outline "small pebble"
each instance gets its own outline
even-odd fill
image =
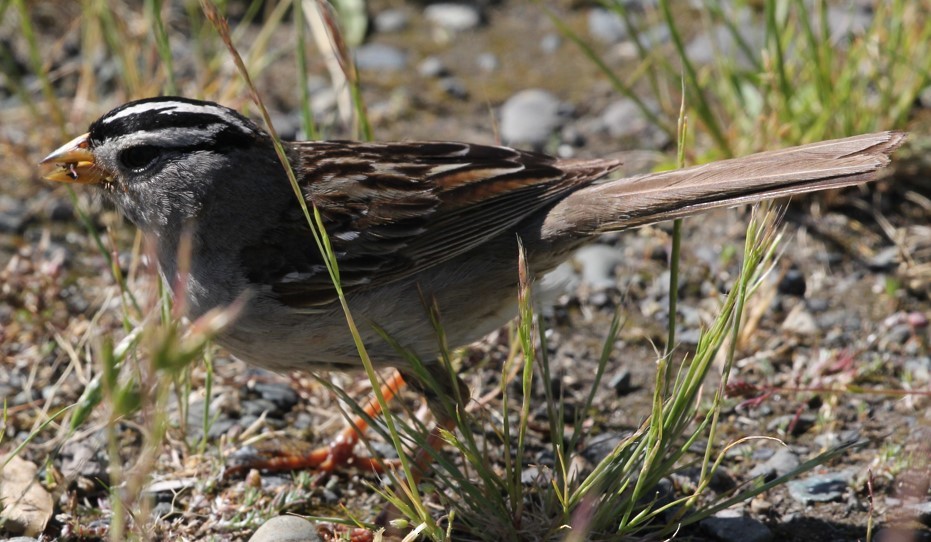
[[[307,520],[296,516],[283,515],[271,518],[262,525],[250,538],[248,542],[322,542],[314,524]]]
[[[609,383],[609,387],[614,390],[617,396],[624,396],[629,394],[637,389],[637,387],[633,386],[631,372],[626,369],[620,369],[611,379]]]
[[[541,39],[540,44],[541,51],[548,54],[557,51],[561,45],[562,40],[559,34],[551,33],[546,35]]]
[[[758,465],[751,470],[747,476],[752,479],[762,476],[766,482],[790,472],[799,466],[800,461],[797,455],[787,448],[780,448],[768,459],[763,463]]]
[[[395,47],[383,44],[375,43],[367,43],[356,49],[355,58],[357,67],[361,70],[366,71],[399,71],[404,69],[407,64],[407,54]]]
[[[588,442],[586,447],[581,451],[581,455],[593,465],[597,464],[606,458],[615,448],[618,444],[630,435],[609,431],[591,438]]]
[[[288,412],[294,408],[299,402],[299,396],[287,383],[265,382],[257,382],[251,387],[251,391],[259,395],[262,399],[271,403],[282,412]]]
[[[578,249],[572,257],[572,261],[580,268],[583,281],[595,290],[607,289],[616,287],[615,272],[616,267],[624,262],[623,252],[614,247],[601,244],[591,244]]]
[[[753,65],[752,59],[747,56],[743,48],[735,38],[731,29],[723,23],[713,28],[710,32],[702,33],[686,45],[686,54],[691,61],[696,64],[709,64],[718,59],[725,58],[742,68],[748,68]],[[749,51],[759,51],[764,50],[767,38],[765,28],[754,20],[752,13],[745,9],[732,17]]]
[[[403,30],[408,26],[409,18],[408,14],[404,10],[398,9],[385,9],[374,16],[374,26],[377,32],[382,33],[393,33]]]
[[[669,135],[657,127],[648,119],[640,105],[628,98],[622,98],[611,103],[602,113],[600,119],[605,130],[614,138],[625,140],[635,140],[638,149],[660,149],[670,142]],[[647,100],[643,104],[650,112],[659,113],[659,107],[655,101]]]
[[[588,25],[589,33],[599,41],[610,44],[617,43],[627,38],[628,34],[627,29],[621,17],[616,12],[601,8],[594,8],[589,11],[588,18]]]
[[[871,271],[878,272],[892,271],[898,264],[899,260],[899,248],[896,246],[889,246],[875,254],[866,264]]]
[[[20,233],[25,227],[29,219],[26,206],[20,200],[4,195],[0,195],[0,233]]]
[[[918,100],[922,108],[926,108],[927,109],[931,108],[931,85],[923,89],[919,94]]]
[[[812,336],[818,334],[820,329],[814,317],[806,308],[802,303],[794,307],[787,316],[782,325],[782,330],[802,336]]]
[[[797,268],[793,267],[785,273],[779,282],[777,288],[779,293],[792,296],[800,297],[804,297],[806,290],[806,283],[804,273]]]
[[[814,425],[815,421],[815,416],[811,414],[802,414],[801,416],[789,415],[780,416],[773,419],[767,424],[767,430],[772,431],[787,431],[796,436],[804,433]]]
[[[70,201],[64,200],[55,200],[51,205],[49,212],[49,216],[52,221],[63,222],[69,222],[74,220],[74,208]]]
[[[476,6],[467,4],[451,3],[436,3],[428,6],[425,10],[425,17],[430,21],[445,29],[453,31],[461,31],[473,29],[479,25],[482,21],[482,15]]]
[[[450,73],[448,69],[439,57],[435,56],[428,56],[418,64],[418,73],[422,76],[428,78],[437,78],[446,76]]]
[[[905,360],[904,368],[905,372],[911,375],[912,379],[918,382],[926,382],[931,381],[931,357],[926,356],[923,356],[912,359]]]
[[[481,70],[487,72],[495,71],[499,66],[498,58],[492,53],[480,53],[476,58],[476,63]]]
[[[552,485],[552,471],[547,468],[542,468],[535,466],[526,466],[521,472],[521,483],[527,486],[538,487],[546,487]]]
[[[552,94],[542,89],[529,89],[518,92],[508,99],[501,107],[501,136],[507,144],[525,144],[541,148],[563,122],[561,111],[562,103]]]
[[[650,48],[659,46],[669,41],[671,37],[669,26],[662,24],[654,26],[647,30],[639,34],[639,38],[644,47]]]
[[[833,5],[828,7],[826,20],[828,25],[831,43],[842,45],[849,43],[851,39],[864,34],[873,22],[873,15],[872,10],[863,9],[851,1],[842,5]]]
[[[723,542],[768,542],[774,539],[774,535],[762,522],[747,516],[741,515],[734,517],[717,515],[701,521],[701,528],[716,540]]]
[[[465,100],[469,98],[469,92],[464,82],[460,79],[456,77],[444,77],[439,83],[440,88],[448,95],[459,100]]]

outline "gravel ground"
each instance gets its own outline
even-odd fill
[[[849,441],[858,443],[836,461],[678,534],[691,540],[865,540],[869,520],[876,540],[931,540],[931,347],[931,183],[925,149],[929,113],[918,103],[911,128],[916,134],[888,178],[865,188],[793,203],[788,209],[782,258],[752,306],[753,323],[741,339],[733,381],[752,393],[730,399],[722,416],[722,443],[750,435],[774,436],[785,442],[753,441],[732,449],[712,490],[723,493],[755,476],[776,477],[818,453]],[[543,11],[528,3],[424,4],[383,0],[370,4],[372,32],[356,52],[366,100],[378,139],[448,139],[505,143],[570,156],[623,156],[631,174],[649,169],[672,151],[670,137],[647,122],[627,98],[619,98],[593,65],[557,32]],[[0,79],[0,143],[7,171],[0,178],[0,396],[6,404],[0,454],[8,454],[57,410],[76,402],[93,374],[102,337],[123,338],[119,295],[106,260],[79,222],[75,205],[64,189],[36,181],[35,163],[54,145],[50,127],[31,131],[35,117]],[[354,471],[311,477],[272,475],[202,483],[214,474],[218,455],[231,453],[255,431],[275,432],[290,441],[323,442],[343,426],[335,397],[307,374],[278,375],[250,369],[219,350],[215,352],[211,404],[218,417],[208,429],[206,452],[197,451],[205,374],[202,364],[192,370],[190,425],[175,423],[154,458],[152,479],[146,481],[154,539],[283,540],[308,526],[290,519],[271,522],[252,536],[263,518],[247,517],[245,502],[266,512],[345,516],[340,505],[369,520],[382,506],[365,482],[377,478]],[[619,307],[627,317],[587,424],[594,436],[583,443],[582,457],[593,463],[649,414],[656,345],[665,339],[670,228],[662,225],[606,237],[579,253],[566,273],[567,289],[544,313],[555,386],[565,394],[569,408],[579,405],[588,391],[609,322]],[[54,422],[41,429],[3,470],[36,480],[38,519],[23,515],[23,525],[45,525],[30,534],[41,540],[95,540],[107,536],[110,467],[132,465],[142,450],[146,411],[120,422],[118,447],[109,446],[102,428],[110,415],[99,410],[72,436]],[[687,355],[737,274],[747,210],[725,210],[686,221],[678,319],[681,355]],[[631,66],[631,48],[624,25],[611,13],[584,3],[558,2],[570,25],[592,42],[614,70]],[[87,209],[140,300],[154,300],[153,269],[131,268],[134,231],[112,212],[81,193],[77,209]],[[293,61],[278,60],[258,80],[282,136],[299,136]],[[498,387],[501,362],[509,348],[504,330],[466,350],[464,378],[477,398]],[[76,36],[46,33],[45,65],[66,75],[80,49]],[[712,60],[714,54],[741,54],[722,32],[692,35],[687,48],[692,58]],[[311,59],[316,117],[336,118],[336,102],[318,59]],[[839,36],[862,31],[871,14],[857,8],[832,12],[830,31]],[[26,71],[27,53],[9,18],[0,28],[0,43]],[[123,99],[114,95],[111,103],[85,107],[67,131],[78,134],[90,119]],[[325,375],[360,399],[369,386],[359,375]],[[672,491],[688,491],[696,477],[687,469],[669,480]],[[744,27],[748,43],[762,43],[762,29],[750,13]],[[657,47],[668,44],[669,34],[659,25],[646,33]],[[55,79],[61,97],[74,95],[73,79]],[[33,7],[37,20],[54,16],[51,1]],[[183,72],[186,43],[177,33],[178,72]],[[528,463],[545,463],[540,446],[530,445]],[[100,61],[100,78],[113,77],[113,65]],[[494,397],[478,411],[501,412]],[[336,125],[325,135],[344,138],[349,133]],[[403,401],[416,411],[420,399],[407,393]],[[286,46],[294,37],[284,31],[275,37]],[[545,411],[538,409],[532,421],[545,425]],[[174,423],[185,417],[176,407],[169,414]],[[543,389],[535,391],[535,404],[543,405]],[[531,443],[542,443],[547,435],[535,433]]]

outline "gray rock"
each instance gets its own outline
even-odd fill
[[[357,48],[355,58],[357,66],[360,70],[377,71],[399,71],[405,68],[407,64],[407,54],[398,48],[388,45],[376,43],[368,43]]]
[[[333,87],[327,87],[312,91],[310,98],[311,109],[315,117],[323,117],[335,114],[337,109],[338,101],[338,93]]]
[[[282,413],[290,411],[299,401],[299,397],[295,391],[286,383],[269,382],[257,382],[251,389],[252,392],[259,395],[262,399],[271,403]]]
[[[562,295],[568,292],[573,292],[579,287],[581,279],[571,262],[567,261],[561,264],[551,271],[545,274],[534,286],[534,300],[537,310],[544,311],[551,310],[553,305],[557,303],[558,298]]]
[[[593,437],[587,442],[587,446],[581,451],[581,455],[593,465],[597,464],[604,460],[624,440],[629,437],[629,433],[625,434],[608,431]]]
[[[669,41],[671,37],[671,31],[667,25],[655,25],[647,30],[639,33],[639,37],[640,41],[644,47],[650,48],[658,46]]]
[[[573,262],[581,269],[582,279],[593,289],[615,288],[617,285],[615,279],[615,268],[624,261],[623,253],[615,247],[599,244],[591,244],[578,249],[572,257]]]
[[[802,303],[794,307],[787,316],[782,325],[782,330],[802,336],[811,336],[819,333],[820,329],[814,317],[806,308]]]
[[[18,233],[22,231],[26,225],[29,219],[28,211],[22,201],[8,196],[0,195],[0,233]]]
[[[480,69],[486,72],[491,72],[495,70],[499,67],[500,63],[494,54],[489,52],[479,54],[476,58],[476,63]]]
[[[922,356],[912,359],[906,360],[904,366],[905,371],[910,374],[913,380],[920,382],[928,382],[931,378],[931,357],[926,356]]]
[[[689,345],[698,345],[701,338],[701,329],[697,328],[688,329],[679,331],[676,336],[676,341],[679,343]]]
[[[83,440],[76,440],[68,441],[62,448],[60,453],[61,461],[61,471],[65,478],[72,479],[81,477],[104,484],[109,483],[109,473],[107,467],[108,461],[106,452],[102,449],[102,445],[93,438],[88,438]]]
[[[171,501],[158,501],[152,509],[151,512],[152,517],[160,520],[164,520],[176,513],[180,513],[180,511],[176,510]]]
[[[820,313],[828,310],[832,305],[828,300],[821,298],[811,298],[806,301],[806,305],[811,312]]]
[[[912,335],[912,331],[911,327],[905,324],[899,324],[894,326],[889,330],[887,331],[885,339],[886,344],[899,345],[906,343]]]
[[[723,24],[714,27],[710,32],[699,35],[686,45],[686,54],[693,63],[700,64],[709,64],[721,58],[736,62],[738,67],[746,68],[753,64],[753,58],[748,56],[730,29]],[[736,16],[737,24],[735,25],[752,55],[765,48],[765,29],[753,19],[752,14],[747,10],[741,10]]]
[[[463,81],[456,77],[444,77],[439,83],[440,86],[447,95],[460,100],[464,100],[468,99],[469,95],[468,89]]]
[[[272,418],[281,418],[283,414],[276,406],[273,402],[262,398],[254,398],[242,401],[241,410],[242,417],[251,416],[257,417],[266,414]]]
[[[526,486],[537,487],[546,487],[552,484],[552,472],[549,468],[533,466],[527,466],[522,469],[520,475],[522,484]]]
[[[811,414],[803,414],[798,416],[794,415],[783,415],[770,420],[766,427],[768,431],[786,431],[793,435],[800,435],[808,431],[815,424],[815,416]]]
[[[623,20],[616,12],[601,8],[594,8],[589,11],[588,18],[588,26],[589,32],[593,37],[602,42],[611,44],[621,42],[629,36]]]
[[[300,119],[295,115],[290,115],[279,111],[271,110],[269,114],[276,131],[281,138],[285,140],[294,140],[297,136],[300,126]]]
[[[406,28],[409,22],[409,16],[406,11],[399,9],[387,9],[376,14],[373,21],[375,30],[380,33],[389,33],[398,32]]]
[[[748,473],[748,478],[755,478],[762,476],[768,481],[784,475],[790,472],[799,466],[800,461],[797,455],[787,448],[782,448],[777,451],[763,463],[756,466]]]
[[[441,27],[453,31],[461,31],[473,29],[482,23],[482,15],[476,6],[468,4],[450,3],[437,3],[427,6],[424,13],[427,19]]]
[[[840,446],[855,443],[860,440],[861,436],[859,431],[855,430],[846,430],[839,432],[830,431],[816,435],[813,439],[814,444],[819,448],[823,450],[827,450],[834,449]]]
[[[907,510],[921,523],[926,526],[931,526],[931,501],[925,501],[927,502],[913,504],[906,506]]]
[[[918,100],[920,105],[924,108],[931,108],[931,86],[927,86],[919,93]]]
[[[58,222],[69,222],[75,220],[74,208],[71,202],[67,200],[61,200],[57,199],[50,203],[48,214],[50,220]]]
[[[248,542],[322,542],[314,524],[300,517],[284,515],[272,518],[265,522],[250,538]]]
[[[627,98],[623,98],[612,103],[605,109],[601,116],[601,120],[603,127],[612,137],[620,139],[634,139],[637,147],[641,149],[660,149],[670,142],[669,136],[649,121],[641,108],[634,101]],[[657,103],[647,99],[643,104],[654,113],[660,111]]]
[[[559,49],[562,43],[562,38],[557,34],[553,33],[549,33],[542,38],[540,42],[540,48],[543,52],[548,54],[554,52]]]
[[[704,531],[716,540],[724,542],[767,542],[774,539],[774,535],[762,522],[743,515],[730,515],[726,512],[702,521],[701,526]]]
[[[876,272],[891,271],[894,267],[898,265],[899,259],[899,248],[893,245],[885,248],[876,253],[867,263],[870,270]]]
[[[419,74],[424,77],[431,78],[437,78],[449,75],[449,70],[439,57],[435,56],[428,56],[419,63],[417,69]]]
[[[853,473],[848,471],[814,475],[801,480],[788,481],[787,486],[790,496],[799,503],[805,505],[815,502],[827,502],[840,500],[846,492],[849,481]]]
[[[213,441],[228,433],[235,426],[239,423],[239,420],[234,419],[223,409],[212,406],[208,414],[208,426],[207,439]],[[201,399],[191,403],[187,415],[187,429],[189,441],[196,441],[203,438],[204,417],[205,413],[204,408],[204,403]]]
[[[638,388],[632,385],[632,376],[630,371],[626,369],[620,369],[610,380],[609,387],[614,390],[617,396],[624,396],[630,394]]]
[[[527,144],[540,148],[563,123],[563,117],[561,113],[562,104],[555,96],[546,91],[538,89],[527,89],[519,92],[507,100],[501,107],[501,136],[507,144]]]
[[[827,8],[827,21],[831,41],[835,43],[847,43],[853,38],[865,34],[873,20],[873,11],[860,6],[852,5],[848,2],[843,5],[832,5]]]

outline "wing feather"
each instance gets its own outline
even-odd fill
[[[366,143],[333,141],[296,143],[294,148],[300,159],[300,177],[308,181],[303,187],[306,200],[315,204],[321,214],[338,261],[344,292],[374,287],[415,274],[467,252],[512,229],[535,212],[553,203],[578,187],[587,185],[620,166],[615,160],[561,161],[546,155],[501,147],[451,143]],[[335,292],[318,253],[302,264],[300,269],[279,269],[279,277],[265,277],[283,304],[308,310],[334,301]],[[310,238],[304,218],[295,214],[285,227]]]

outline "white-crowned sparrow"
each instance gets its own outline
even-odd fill
[[[616,160],[568,160],[502,147],[443,142],[368,143],[341,141],[286,142],[285,148],[307,201],[319,208],[338,260],[342,284],[373,362],[405,369],[405,360],[368,323],[374,323],[433,367],[439,343],[424,306],[424,298],[435,300],[451,347],[475,341],[515,316],[519,238],[525,247],[531,269],[538,275],[554,268],[575,248],[600,234],[688,215],[708,209],[857,184],[873,179],[905,136],[899,132],[882,132],[748,156],[681,170],[596,183],[620,166]],[[195,317],[250,293],[244,311],[217,340],[243,360],[273,369],[355,369],[361,365],[327,271],[269,136],[239,113],[214,103],[175,97],[159,97],[126,103],[92,123],[89,132],[60,147],[42,162],[61,164],[47,179],[95,185],[130,221],[156,240],[160,269],[171,281],[178,271],[179,242],[184,231],[191,231],[193,244],[185,287],[189,312]]]

